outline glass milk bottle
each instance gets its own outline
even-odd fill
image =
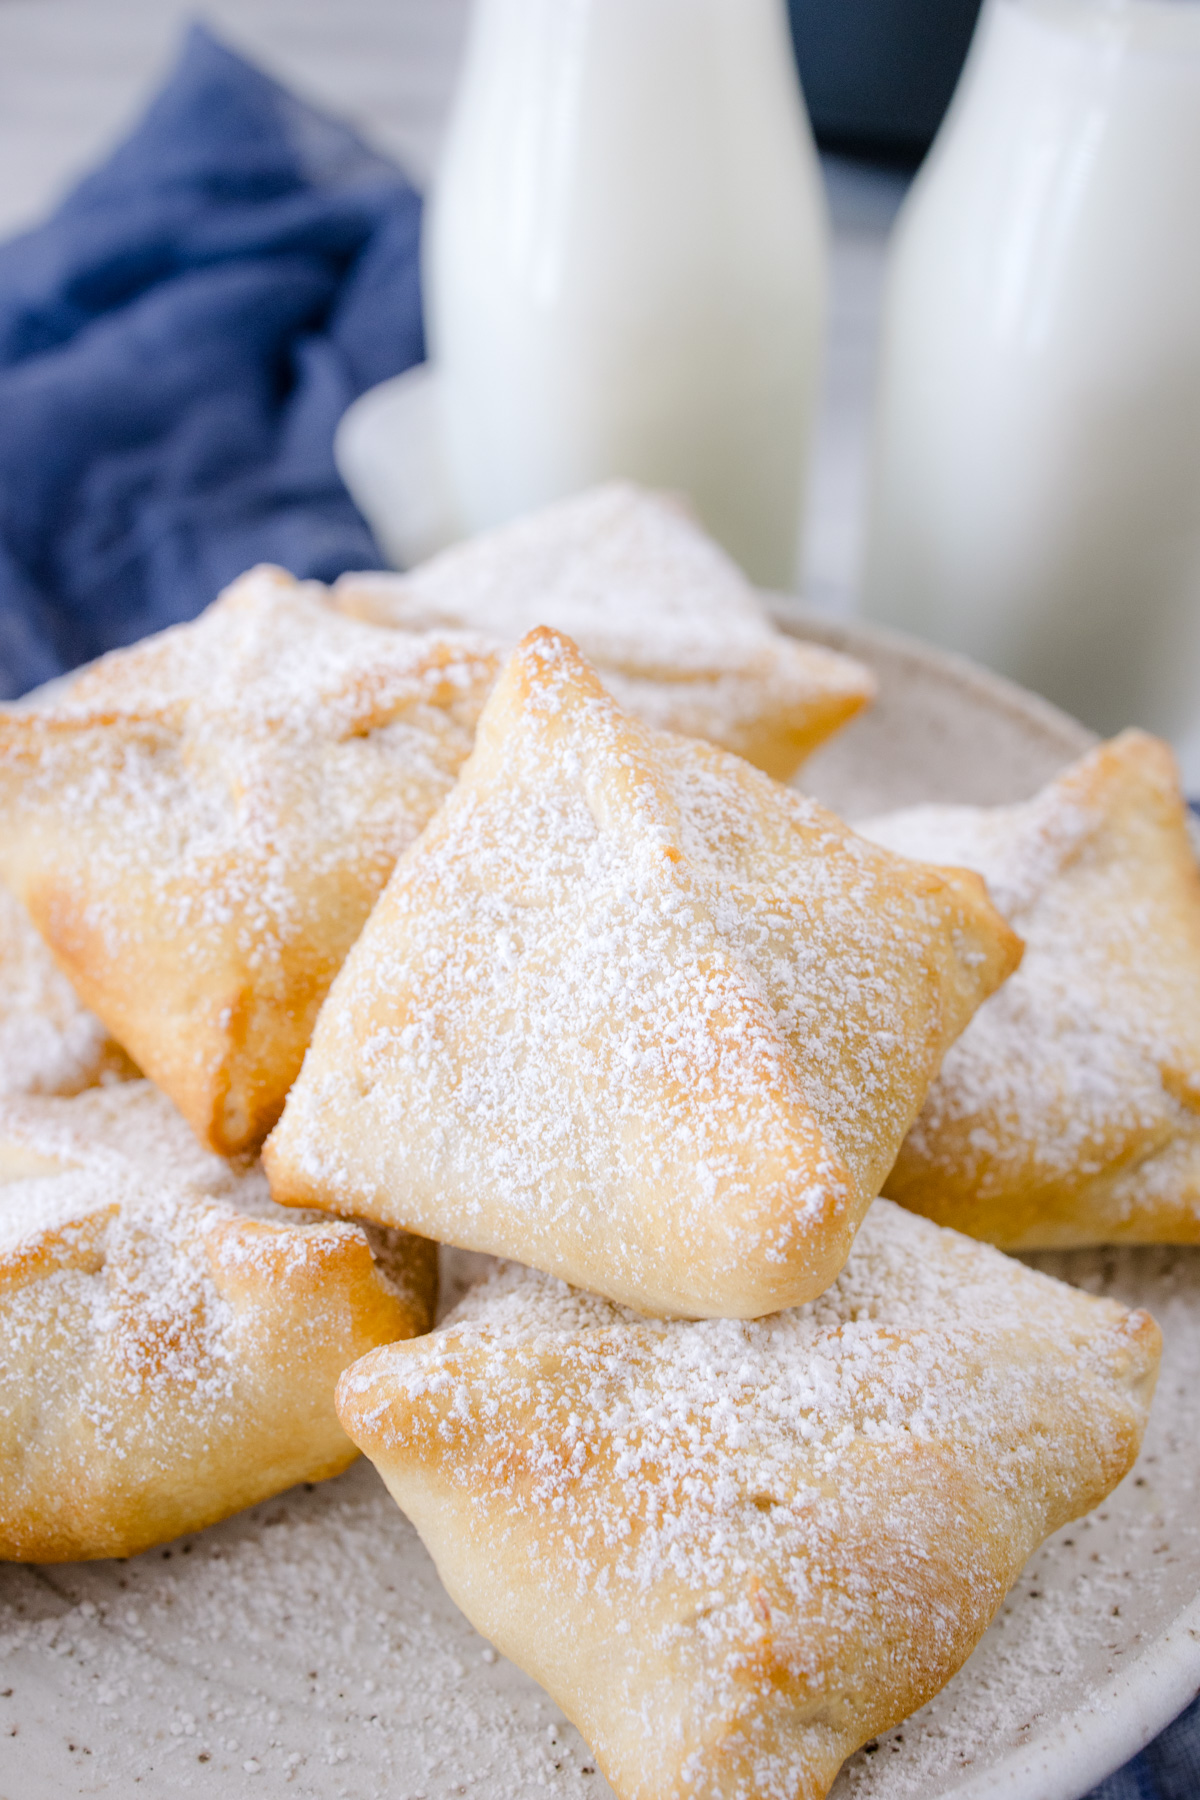
[[[823,313],[826,226],[820,176],[795,72],[784,0],[477,0],[464,71],[431,209],[424,273],[432,356],[438,369],[444,451],[463,530],[478,530],[610,476],[686,492],[710,529],[759,583],[790,586],[796,567],[799,518]]]
[[[1200,790],[1200,3],[1182,0],[990,0],[952,111],[900,217],[889,275],[865,594],[868,615],[960,649],[1043,692],[1105,733],[1136,722],[1176,738]]]

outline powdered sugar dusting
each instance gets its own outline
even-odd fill
[[[335,602],[354,615],[411,630],[453,626],[489,631],[511,644],[542,623],[566,632],[598,667],[614,697],[647,722],[736,747],[764,716],[799,719],[812,708],[806,750],[871,697],[875,685],[862,665],[820,647],[793,641],[776,630],[743,573],[674,498],[615,481],[567,499],[442,553],[404,576],[372,573],[344,575],[334,587]]]
[[[357,573],[341,577],[333,590],[338,604],[367,611],[370,601],[394,623],[414,630],[469,625],[515,643],[540,623],[566,632],[592,660],[632,673],[678,679],[685,672],[710,672],[779,639],[756,594],[736,564],[695,523],[682,502],[615,481],[565,500],[445,551],[405,575]]]
[[[1056,781],[1027,803],[988,809],[970,806],[926,805],[868,820],[856,827],[862,835],[898,851],[942,866],[964,863],[983,875],[994,902],[1007,918],[1025,917],[1044,897],[1049,886],[1103,823],[1103,807],[1097,799],[1086,800]]]
[[[399,869],[334,988],[267,1158],[283,1194],[388,1219],[473,1248],[504,1250],[656,1311],[765,1311],[796,1298],[797,1272],[818,1288],[834,1273],[825,1261],[877,1191],[947,1040],[1001,973],[1004,934],[977,894],[879,853],[818,807],[713,748],[656,735],[618,710],[565,639],[539,632],[515,656],[483,719],[473,760],[437,819]],[[695,1251],[695,1287],[684,1291],[672,1273],[683,1233]],[[779,1292],[750,1289],[757,1269],[778,1270]],[[713,1298],[731,1269],[729,1295]]]
[[[340,617],[325,606],[318,584],[297,584],[277,570],[247,575],[197,621],[105,658],[83,673],[65,693],[21,721],[28,736],[10,737],[9,761],[37,753],[16,801],[26,830],[58,817],[85,828],[89,867],[76,876],[89,927],[99,932],[111,955],[137,943],[145,916],[130,900],[141,883],[178,933],[181,956],[195,955],[206,931],[238,920],[238,945],[254,968],[310,923],[297,888],[302,871],[312,880],[335,874],[350,859],[386,871],[453,783],[497,663],[484,641],[466,636],[401,637]]]
[[[31,1093],[72,1094],[103,1079],[131,1072],[130,1066],[99,1020],[82,1006],[72,987],[58,969],[17,898],[0,885],[0,1094]]]
[[[1136,1336],[1146,1322],[1109,1303],[1095,1304],[882,1202],[873,1209],[835,1286],[811,1305],[759,1321],[651,1322],[511,1265],[469,1295],[435,1336],[374,1354],[342,1379],[342,1417],[382,1469],[467,1594],[494,1593],[463,1576],[484,1546],[527,1570],[534,1592],[587,1610],[591,1653],[629,1662],[626,1686],[603,1690],[641,1720],[648,1747],[660,1724],[668,1742],[679,1689],[681,1715],[746,1730],[798,1688],[806,1705],[864,1706],[868,1729],[907,1695],[937,1688],[969,1650],[1038,1540],[1095,1501],[1121,1475],[1144,1423],[1156,1353]],[[754,1794],[790,1800],[801,1774],[795,1751],[782,1748],[756,1761]],[[475,1521],[464,1529],[438,1496],[443,1482],[460,1487]],[[522,1645],[534,1663],[553,1667],[535,1631]],[[608,1717],[608,1735],[624,1738],[627,1721]],[[628,1656],[610,1639],[635,1633]]]
[[[994,901],[1027,943],[1021,968],[980,1011],[951,1051],[901,1157],[892,1191],[921,1205],[927,1187],[939,1216],[957,1223],[959,1216],[936,1205],[938,1183],[982,1206],[1022,1191],[1029,1199],[1008,1221],[989,1211],[983,1234],[1018,1243],[1072,1242],[1142,1230],[1149,1236],[1200,1234],[1200,1136],[1195,1117],[1200,1072],[1200,908],[1191,892],[1179,895],[1178,850],[1168,830],[1146,842],[1127,842],[1114,818],[1125,786],[1138,782],[1142,740],[1132,736],[1091,755],[1027,804],[988,811],[966,807],[919,807],[862,825],[864,834],[906,855],[969,866],[984,876]],[[1154,816],[1152,792],[1139,800],[1147,818]]]
[[[253,1800],[276,1794],[302,1800],[457,1800],[465,1793],[497,1800],[523,1800],[542,1792],[567,1800],[612,1800],[588,1747],[542,1692],[476,1634],[452,1605],[411,1527],[401,1518],[369,1464],[361,1462],[337,1480],[294,1490],[221,1525],[125,1563],[76,1564],[38,1571],[0,1564],[0,1746],[14,1719],[19,1721],[18,1755],[36,1746],[41,1768],[62,1795],[89,1781],[172,1800],[180,1793]],[[43,1744],[39,1727],[47,1714],[57,1722]]]
[[[211,1505],[205,1486],[223,1479],[222,1454],[236,1459],[239,1424],[255,1407],[270,1409],[270,1373],[258,1361],[252,1312],[305,1267],[318,1238],[325,1254],[362,1235],[359,1226],[285,1211],[273,1205],[260,1168],[231,1165],[201,1149],[183,1120],[149,1082],[131,1082],[65,1099],[29,1098],[0,1105],[0,1362],[0,1434],[16,1459],[8,1465],[0,1542],[25,1530],[22,1468],[55,1467],[60,1482],[45,1507],[74,1491],[85,1535],[96,1503],[91,1484],[111,1493],[117,1510],[151,1478],[198,1488],[192,1518]],[[326,1300],[309,1291],[304,1302],[312,1316],[300,1323],[315,1348],[346,1336],[342,1274],[331,1270]],[[410,1285],[417,1278],[397,1246],[378,1233],[379,1260],[418,1319],[427,1303]],[[296,1332],[281,1316],[273,1324],[296,1352]],[[88,1460],[88,1481],[78,1482],[71,1458]],[[251,1220],[268,1230],[226,1230],[228,1225]],[[259,1478],[252,1470],[239,1490],[253,1492]],[[315,1360],[295,1381],[317,1380]],[[170,1518],[190,1516],[184,1504]],[[268,1442],[263,1455],[281,1454]]]
[[[11,1245],[24,1235],[35,1195],[16,1191],[26,1182],[57,1181],[73,1173],[91,1185],[97,1207],[119,1206],[130,1186],[198,1190],[215,1199],[256,1210],[269,1201],[261,1171],[255,1166],[232,1163],[202,1148],[178,1113],[151,1083],[140,1081],[92,1090],[68,1100],[11,1097],[0,1108],[0,1190],[5,1242]],[[286,1223],[292,1215],[275,1208],[278,1218]]]

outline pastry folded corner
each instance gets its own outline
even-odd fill
[[[68,1099],[40,1098],[0,1102],[0,1559],[43,1562],[125,1556],[214,1522],[301,1481],[315,1481],[340,1472],[357,1453],[337,1420],[333,1393],[339,1373],[371,1348],[430,1329],[436,1293],[436,1245],[347,1223],[301,1219],[272,1207],[260,1171],[236,1168],[198,1148],[186,1123],[149,1083],[135,1081]]]
[[[615,480],[559,501],[442,552],[405,574],[371,572],[344,574],[334,586],[334,604],[351,616],[400,629],[463,628],[489,631],[512,644],[543,624],[570,634],[623,708],[653,727],[703,739],[739,755],[781,781],[791,777],[805,758],[875,697],[876,679],[858,660],[777,630],[756,591],[733,560],[709,537],[680,497]]]
[[[522,641],[489,699],[458,785],[397,869],[328,997],[302,1071],[263,1155],[276,1200],[400,1226],[461,1247],[509,1255],[653,1314],[754,1317],[816,1296],[834,1279],[952,1040],[1020,957],[1020,945],[969,871],[928,868],[878,850],[821,808],[715,746],[658,732],[625,715],[568,637],[541,627]]]
[[[1023,963],[1013,979],[981,1008],[950,1052],[886,1183],[886,1193],[916,1211],[1007,1248],[1030,1249],[1108,1243],[1200,1243],[1200,880],[1174,758],[1166,745],[1140,731],[1128,731],[1081,758],[1027,803],[1011,807],[924,806],[875,819],[861,828],[876,841],[908,855],[961,861],[982,873],[998,906],[1027,943]]]
[[[502,1269],[428,1338],[374,1352],[341,1377],[339,1413],[423,1538],[451,1595],[479,1631],[542,1684],[587,1740],[620,1800],[736,1800],[750,1794],[821,1800],[847,1755],[930,1700],[969,1656],[1028,1558],[1049,1533],[1100,1503],[1135,1462],[1160,1359],[1160,1333],[1148,1315],[1079,1293],[880,1201],[837,1283],[815,1306],[757,1322],[653,1323],[525,1269]]]
[[[204,1144],[229,1156],[255,1149],[277,1119],[328,987],[396,861],[434,811],[470,750],[476,718],[500,664],[493,647],[481,638],[445,632],[402,636],[340,616],[318,583],[297,583],[281,569],[259,568],[242,577],[196,620],[103,658],[37,707],[0,713],[0,869],[80,998],[144,1072],[170,1095]]]

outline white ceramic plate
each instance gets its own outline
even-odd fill
[[[566,1800],[601,1800],[610,1793],[581,1739],[538,1688],[484,1644],[449,1603],[419,1542],[363,1462],[335,1481],[287,1494],[207,1532],[128,1562],[0,1569],[0,1800],[58,1800],[84,1795],[344,1800],[522,1800],[544,1789]],[[1032,1259],[1068,1280],[1152,1308],[1164,1330],[1167,1354],[1149,1433],[1138,1468],[1097,1515],[1059,1534],[1037,1555],[968,1665],[930,1706],[846,1765],[834,1793],[845,1800],[1074,1800],[1158,1732],[1200,1686],[1200,1252],[1140,1250],[1059,1254]],[[804,784],[850,817],[923,798],[998,802],[1023,797],[1090,743],[1089,733],[1043,703],[966,665],[895,638],[803,620],[807,632],[870,660],[881,678],[880,703],[809,764]],[[465,1279],[471,1258],[451,1257],[448,1286]]]

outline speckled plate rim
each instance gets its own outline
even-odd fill
[[[1147,1745],[1200,1693],[1200,1596],[1184,1609],[1138,1661],[1095,1690],[1089,1703],[1012,1754],[949,1791],[943,1800],[1078,1800]]]

